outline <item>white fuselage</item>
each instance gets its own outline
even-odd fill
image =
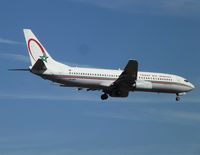
[[[116,80],[117,80],[120,75],[123,71],[123,70],[98,69],[92,68],[87,68],[71,67],[63,65],[59,67],[59,70],[56,66],[56,68],[52,70],[46,70],[43,74],[39,75],[45,78],[58,83],[62,86],[67,87],[76,87],[80,89],[83,88],[88,88],[88,90],[96,90],[105,88],[109,86]],[[159,73],[149,72],[138,72],[138,74],[136,82],[136,86],[135,88],[133,87],[132,91],[158,92],[163,93],[182,93],[187,92],[193,89],[194,87],[192,84],[182,77],[176,75]]]
[[[180,100],[179,95],[186,92],[190,91],[195,88],[190,82],[185,79],[181,77],[176,75],[159,73],[147,72],[138,72],[138,61],[130,59],[124,69],[124,70],[97,69],[93,68],[87,68],[71,67],[63,64],[54,60],[45,49],[37,38],[30,29],[24,29],[24,34],[31,63],[31,65],[29,68],[31,72],[42,77],[42,78],[50,80],[57,83],[61,86],[66,87],[77,87],[78,89],[87,88],[87,90],[99,90],[105,93],[101,95],[101,99],[103,100],[107,99],[109,94],[112,97],[127,97],[130,91],[160,92],[161,93],[172,93],[176,94],[176,101]]]

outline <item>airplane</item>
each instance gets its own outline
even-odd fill
[[[124,69],[125,70],[119,70],[88,68],[74,67],[66,65],[57,61],[52,58],[44,47],[36,37],[30,29],[24,29],[24,34],[28,51],[30,57],[31,65],[28,70],[32,73],[45,79],[49,80],[58,84],[62,87],[75,87],[79,90],[85,89],[88,91],[93,91],[98,90],[102,92],[101,99],[104,100],[108,99],[108,96],[113,97],[128,97],[129,93],[130,92],[138,91],[145,92],[170,93],[176,95],[176,101],[180,101],[180,96],[186,94],[186,92],[192,91],[196,87],[186,79],[180,76],[169,74],[150,72],[146,72],[138,71],[138,63],[136,60],[130,59]]]

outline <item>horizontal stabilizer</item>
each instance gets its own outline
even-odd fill
[[[10,71],[30,71],[30,69],[21,69],[17,68],[19,69],[7,69]]]
[[[47,69],[43,61],[44,60],[38,59],[31,69],[33,71],[43,71],[47,70]]]

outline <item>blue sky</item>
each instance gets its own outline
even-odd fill
[[[0,11],[0,66],[1,76],[0,99],[0,154],[7,155],[45,155],[63,155],[67,154],[76,155],[130,155],[134,154],[141,155],[175,155],[179,154],[188,155],[195,155],[200,153],[200,109],[199,82],[200,74],[199,70],[200,62],[200,2],[196,0],[154,0],[150,1],[142,0],[73,0],[41,1],[37,0],[33,1],[23,0],[16,1],[6,0],[1,0]],[[195,90],[182,97],[180,104],[176,104],[174,95],[147,93],[131,93],[127,99],[110,98],[103,103],[100,99],[100,92],[79,92],[71,88],[61,88],[27,72],[7,72],[8,68],[24,68],[30,65],[27,51],[22,31],[23,28],[31,28],[48,51],[55,59],[68,64],[82,66],[123,69],[127,62],[131,58],[139,60],[139,70],[171,73],[186,77],[196,86]]]

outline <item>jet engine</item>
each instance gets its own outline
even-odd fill
[[[152,82],[148,81],[138,80],[136,82],[136,89],[140,89],[138,90],[143,89],[152,89]]]

